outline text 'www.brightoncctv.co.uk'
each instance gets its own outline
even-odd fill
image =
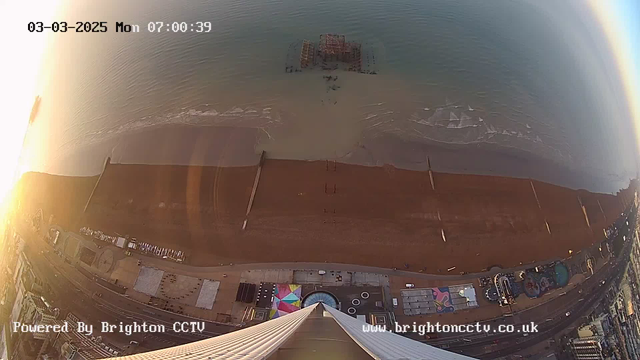
[[[379,325],[363,324],[362,331],[366,333],[383,332],[408,333],[413,332],[421,336],[432,333],[516,333],[529,334],[538,332],[538,325],[533,323],[519,325],[503,324],[495,326],[490,324],[481,324],[478,322],[474,324],[442,324],[439,322],[434,323],[428,322],[421,324],[414,322],[411,324],[401,324],[397,323],[389,328],[385,325]]]

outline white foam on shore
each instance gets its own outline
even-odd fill
[[[509,123],[501,120],[498,125],[490,119],[486,120],[477,115],[487,115],[475,109],[473,117],[466,110],[458,110],[447,107],[438,108],[428,117],[424,115],[423,107],[420,107],[405,120],[400,120],[393,123],[386,121],[382,122],[378,121],[373,122],[374,115],[385,115],[389,112],[380,112],[367,115],[362,121],[371,123],[364,128],[366,132],[372,131],[371,136],[375,137],[382,133],[392,133],[401,137],[416,138],[443,143],[463,145],[477,143],[493,144],[510,148],[516,148],[535,153],[546,158],[561,162],[570,161],[571,155],[562,151],[551,143],[547,144],[541,138],[542,134],[536,134],[525,128],[526,124],[519,122],[514,122],[513,127],[504,127]]]
[[[145,116],[117,126],[112,128],[105,129],[101,129],[88,133],[81,138],[67,144],[70,147],[80,146],[107,140],[112,137],[146,130],[161,126],[174,125],[203,126],[223,126],[240,127],[262,129],[271,127],[281,125],[280,117],[278,113],[272,113],[271,107],[264,107],[261,112],[254,108],[248,107],[245,109],[234,105],[231,109],[221,112],[215,109],[201,110],[182,108],[182,111],[167,114],[159,116]]]

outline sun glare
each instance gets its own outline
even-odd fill
[[[21,153],[29,125],[29,119],[34,100],[38,93],[38,78],[47,43],[51,38],[51,33],[31,33],[26,29],[29,22],[33,21],[52,22],[60,1],[44,0],[37,1],[6,1],[1,4],[0,21],[6,27],[2,32],[2,39],[3,55],[0,59],[2,73],[2,84],[0,88],[0,97],[3,101],[3,119],[0,135],[0,163],[2,167],[0,174],[0,199],[5,200],[15,181],[19,178],[20,174],[28,168],[28,164],[21,160],[27,157]]]
[[[637,64],[633,63],[632,49],[629,46],[630,43],[626,41],[628,35],[616,15],[613,6],[610,2],[595,0],[591,0],[591,6],[596,16],[600,21],[602,25],[616,59],[623,84],[636,133],[636,140],[640,148],[640,90],[635,80],[638,79],[637,68]]]

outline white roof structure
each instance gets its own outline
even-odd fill
[[[160,286],[162,279],[164,275],[164,271],[156,268],[142,266],[140,270],[134,286],[134,290],[138,291],[151,296],[155,296]]]
[[[344,338],[353,340],[352,346],[357,347],[364,357],[389,360],[412,359],[437,360],[460,360],[472,358],[450,352],[389,332],[365,332],[362,327],[368,324],[330,307],[326,307],[320,302],[306,308],[254,326],[216,337],[180,346],[117,358],[129,360],[160,359],[178,359],[183,360],[206,359],[266,359],[275,354],[281,346],[287,351],[287,344],[296,340],[296,332],[303,324],[306,328],[298,335],[302,336],[317,328],[332,331],[337,336],[332,338],[324,338],[321,344],[309,351],[314,351],[314,357],[318,357],[318,349],[329,349],[339,334]],[[295,346],[296,350],[304,349],[304,341]],[[317,310],[323,313],[317,318],[309,315],[319,316]],[[327,325],[326,321],[332,324],[333,328]]]
[[[206,309],[212,309],[214,303],[216,298],[220,283],[219,281],[205,279],[199,293],[198,298],[196,303],[196,307]]]
[[[475,289],[473,287],[469,288],[465,288],[463,291],[464,295],[464,297],[466,297],[470,307],[477,306],[478,306]]]
[[[126,239],[122,237],[118,237],[115,245],[120,248],[124,248],[124,247],[126,240]]]
[[[367,324],[361,321],[330,307],[324,308],[349,335],[353,340],[375,359],[395,360],[412,359],[418,360],[422,359],[427,360],[453,360],[474,359],[469,357],[444,350],[389,332],[363,332],[363,326]]]
[[[119,357],[118,359],[136,360],[153,359],[177,359],[184,360],[207,359],[265,359],[277,350],[279,346],[291,336],[304,321],[311,312],[315,309],[315,305],[274,319],[261,324],[227,334],[188,344],[129,356]]]

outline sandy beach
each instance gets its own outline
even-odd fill
[[[565,188],[538,181],[494,176],[433,173],[433,189],[428,172],[404,170],[391,166],[373,167],[326,161],[267,160],[264,165],[246,230],[242,226],[257,166],[221,167],[110,164],[107,168],[84,215],[82,210],[97,177],[78,178],[26,173],[23,182],[31,188],[43,182],[56,197],[44,197],[35,192],[28,193],[24,203],[31,207],[40,204],[45,213],[54,213],[58,224],[75,231],[84,225],[110,233],[128,234],[144,241],[185,251],[190,264],[199,266],[234,263],[302,261],[349,263],[402,269],[407,263],[410,270],[441,273],[455,266],[455,272],[475,272],[497,264],[506,267],[547,259],[565,257],[602,239],[602,229],[610,224],[632,198],[632,190],[626,190],[615,196]],[[62,200],[70,193],[76,194],[69,200]],[[586,219],[580,204],[585,207]]]

